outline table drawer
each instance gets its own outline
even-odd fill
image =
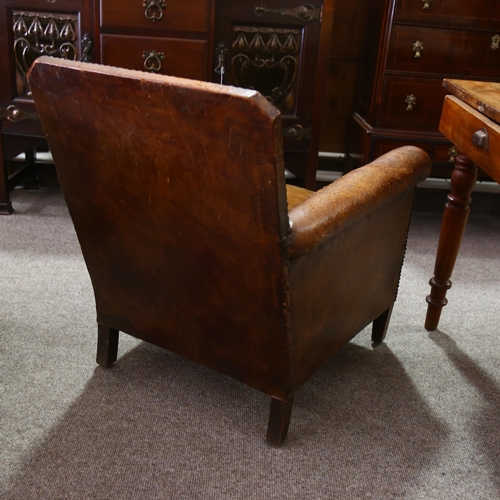
[[[497,0],[470,0],[458,2],[458,0],[398,0],[396,4],[394,16],[394,21],[399,22],[407,22],[422,25],[435,25],[455,27],[467,27],[477,29],[495,29],[498,25],[500,21],[500,2]]]
[[[166,0],[163,4],[161,0],[137,0],[101,0],[101,28],[142,28],[152,32],[164,30],[182,32],[207,33],[209,24],[209,0]]]
[[[439,129],[444,136],[454,143],[458,150],[462,152],[491,177],[498,182],[500,182],[500,125],[499,125],[466,104],[456,97],[449,95],[446,98],[443,108]],[[481,131],[488,133],[488,146],[483,146],[475,145],[472,139],[476,132]]]
[[[437,131],[443,102],[446,92],[442,84],[442,78],[427,78],[386,76],[383,90],[381,110],[379,114],[378,125],[386,127],[391,127],[410,130],[423,130],[431,132]]]
[[[138,70],[146,71],[145,63],[148,67],[159,65],[161,69],[157,73],[199,80],[207,80],[207,42],[202,40],[192,40],[152,37],[134,37],[118,35],[101,35],[101,58],[102,64]],[[151,54],[154,50],[158,55]]]
[[[495,33],[444,29],[402,25],[395,24],[390,37],[387,69],[391,70],[453,75],[481,77],[497,77],[500,60],[499,39],[496,44]]]

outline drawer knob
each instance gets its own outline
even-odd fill
[[[500,48],[500,35],[494,35],[492,38],[491,48],[492,50],[496,50]]]
[[[431,2],[434,0],[422,0],[423,4],[423,9],[426,10],[430,10]]]
[[[414,57],[416,58],[420,58],[421,56],[421,52],[423,51],[424,47],[423,43],[419,41],[416,41],[413,45],[413,52],[415,53]]]
[[[413,111],[413,107],[416,103],[417,99],[413,94],[409,95],[408,95],[405,101],[407,105],[406,110],[407,111]]]
[[[143,0],[143,6],[145,9],[145,17],[153,22],[162,19],[163,11],[166,7],[166,0]]]
[[[472,143],[477,147],[479,147],[487,151],[489,151],[489,138],[488,131],[484,128],[482,128],[474,133],[472,137]]]
[[[160,72],[162,65],[161,61],[165,58],[165,54],[161,52],[157,52],[155,49],[151,51],[144,51],[143,54],[144,63],[144,67],[147,71],[154,72]]]

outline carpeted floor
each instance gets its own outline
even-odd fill
[[[161,499],[365,499],[488,500],[500,498],[500,269],[498,258],[500,243],[500,216],[472,215],[448,295],[450,302],[443,312],[439,331],[429,334],[423,326],[440,222],[440,213],[426,211],[421,199],[413,220],[399,295],[385,344],[373,349],[366,329],[297,393],[288,440],[279,450],[264,444],[269,402],[266,396],[172,354],[122,335],[118,363],[108,371],[95,364],[96,330],[92,288],[59,188],[50,187],[35,191],[14,190],[12,197],[16,212],[0,221],[0,498],[12,500]]]

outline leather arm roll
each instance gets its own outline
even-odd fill
[[[392,199],[426,178],[430,174],[431,162],[427,153],[415,146],[404,146],[382,156],[365,166],[352,171],[328,186],[315,193],[289,211],[289,217],[292,223],[292,227],[288,242],[288,256],[296,257],[343,231],[348,227],[379,208]]]

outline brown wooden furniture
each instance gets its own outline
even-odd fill
[[[12,163],[12,159],[24,151],[31,151],[45,143],[42,129],[37,117],[26,80],[26,74],[34,59],[41,55],[51,55],[85,60],[89,57],[94,27],[92,2],[88,0],[67,0],[63,2],[50,2],[46,0],[0,0],[0,182],[0,214],[10,214],[13,210],[9,194],[16,177],[29,162],[20,165]]]
[[[98,327],[98,363],[109,367],[116,359],[119,330],[175,352],[243,382],[271,396],[272,401],[267,440],[273,444],[285,440],[295,391],[324,363],[362,329],[373,321],[373,340],[379,342],[384,338],[398,287],[415,184],[427,176],[431,164],[425,152],[411,147],[393,152],[316,193],[285,185],[280,112],[255,91],[77,62],[41,58],[33,65],[29,80],[95,291]],[[78,100],[78,113],[74,113],[71,104]]]
[[[472,191],[476,181],[478,166],[496,181],[500,183],[500,83],[468,81],[462,80],[444,80],[444,87],[451,94],[446,97],[443,107],[439,129],[459,150],[451,180],[451,191],[445,208],[434,270],[434,276],[431,280],[431,294],[427,297],[428,309],[424,328],[432,331],[437,329],[442,309],[447,304],[446,293],[452,284],[450,280],[459,250],[468,217]]]
[[[327,52],[329,47],[335,0],[319,0],[313,4],[301,4],[293,0],[272,0],[266,3],[244,0],[233,2],[225,0],[101,0],[95,3],[89,0],[69,0],[63,3],[44,0],[0,0],[0,113],[2,139],[0,147],[4,162],[0,163],[0,213],[12,213],[12,207],[9,196],[9,181],[14,174],[9,160],[25,150],[42,144],[44,136],[37,120],[25,78],[26,73],[35,58],[41,55],[49,55],[193,79],[220,82],[223,67],[223,83],[258,89],[283,112],[286,167],[312,189],[315,185],[321,116],[325,79]]]
[[[452,144],[439,133],[438,126],[445,91],[441,83],[444,78],[477,79],[496,81],[500,79],[498,68],[500,61],[500,2],[493,0],[478,1],[456,0],[374,0],[373,4],[383,10],[384,18],[380,24],[381,30],[376,34],[377,20],[370,28],[371,39],[365,39],[367,54],[364,63],[366,70],[362,77],[348,145],[348,170],[370,161],[382,154],[403,144],[413,144],[427,151],[433,162],[432,176],[449,177],[453,169],[453,160],[457,154]]]

